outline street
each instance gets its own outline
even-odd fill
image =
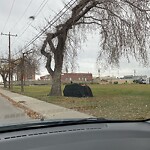
[[[11,102],[10,102],[6,99],[4,97],[0,96],[0,125],[3,124],[12,123],[16,123],[28,121],[30,120],[28,116],[24,113],[24,111],[19,108],[16,107],[11,104]]]

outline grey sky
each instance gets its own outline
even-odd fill
[[[63,6],[62,0],[7,0],[1,0],[0,3],[0,21],[1,19],[0,28],[0,32],[7,33],[10,31],[12,34],[16,34],[19,36],[15,37],[12,37],[11,40],[12,49],[12,53],[16,53],[17,52],[19,47],[23,47],[27,43],[40,31],[39,28],[42,27],[47,24],[45,20],[45,18],[49,19],[54,17],[55,13],[57,13]],[[76,72],[91,72],[96,76],[97,74],[96,61],[98,50],[98,38],[96,37],[91,37],[87,42],[87,43],[82,46],[82,51],[79,52],[78,63],[79,68],[77,68]],[[104,75],[112,75],[121,76],[131,74],[133,74],[134,70],[136,70],[137,75],[146,75],[150,76],[150,69],[148,68],[144,68],[143,66],[139,66],[139,64],[131,59],[131,63],[128,63],[126,59],[122,59],[120,65],[120,69],[116,68],[112,69],[111,67],[108,67],[107,70],[101,69],[101,74]],[[4,36],[0,36],[0,54],[7,56],[8,54],[8,37]],[[45,69],[42,64],[41,73],[42,74],[47,74],[47,73],[46,69]],[[13,8],[11,13],[9,19],[8,18],[9,13],[13,2],[14,2]],[[29,19],[29,16],[33,16],[35,15],[36,16],[35,20]],[[27,8],[28,4],[29,5],[28,10]],[[30,26],[28,25],[32,22]],[[68,0],[63,0],[66,1],[70,1]],[[25,10],[27,10],[25,14]],[[35,29],[36,27],[38,31]],[[43,4],[41,3],[44,2]],[[40,12],[38,11],[41,10]],[[7,20],[7,25],[6,23]]]

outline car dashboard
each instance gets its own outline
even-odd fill
[[[150,122],[131,122],[129,123],[97,123],[89,124],[69,125],[54,127],[52,127],[33,129],[17,131],[8,132],[0,133],[0,149],[3,150],[12,150],[10,149],[19,150],[79,150],[77,149],[86,150],[141,150],[150,150]]]

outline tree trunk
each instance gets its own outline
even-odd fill
[[[54,70],[52,76],[52,87],[50,92],[50,96],[62,96],[61,83],[61,77],[63,62],[64,56],[65,44],[67,36],[67,30],[64,30],[63,34],[59,35],[58,38],[58,42],[57,47],[54,53],[54,57],[55,65]]]
[[[61,85],[61,69],[54,71],[54,73],[52,77],[52,85],[51,90],[49,95],[52,96],[62,96]]]
[[[7,80],[3,80],[4,86],[4,88],[7,88]]]
[[[7,76],[4,75],[6,74],[1,74],[2,79],[4,84],[4,88],[7,88]]]
[[[4,76],[6,75],[2,75],[3,82],[4,84],[4,88],[7,88],[7,79],[5,78],[8,78]]]
[[[61,83],[61,77],[63,62],[63,53],[59,53],[61,52],[61,48],[58,48],[56,53],[55,54],[55,68],[53,74],[51,75],[52,77],[52,85],[50,93],[50,96],[62,96]]]

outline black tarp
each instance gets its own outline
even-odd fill
[[[72,83],[74,84],[69,84],[65,86],[63,93],[64,93],[64,96],[71,97],[93,97],[92,91],[91,90],[89,86],[82,84],[84,85],[80,84]]]

